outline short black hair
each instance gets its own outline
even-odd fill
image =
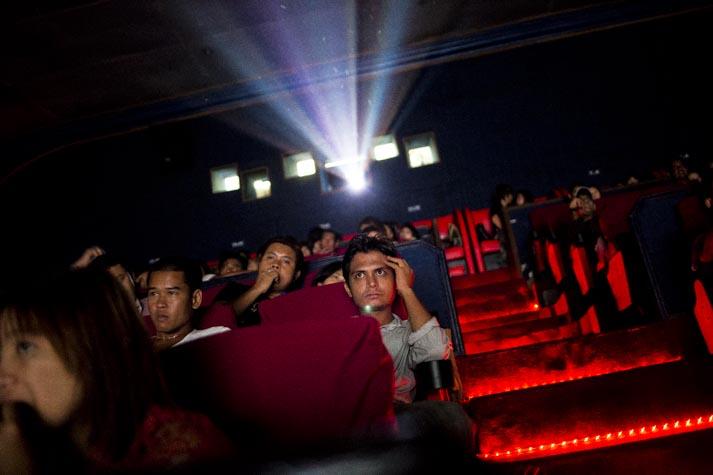
[[[374,226],[378,228],[383,228],[384,226],[382,222],[377,218],[373,216],[366,216],[360,221],[358,226],[359,232],[363,232],[363,228],[370,226]]]
[[[334,235],[335,236],[335,240],[338,241],[341,239],[341,234],[338,232],[330,228],[324,228],[322,232],[322,237],[323,237],[325,233],[330,233]]]
[[[401,228],[408,228],[412,233],[413,237],[417,240],[421,238],[420,233],[412,223],[408,222],[401,225]]]
[[[586,187],[580,187],[576,192],[575,197],[577,198],[584,197],[582,196],[589,198],[591,201],[593,198],[593,196],[590,190]]]
[[[219,271],[228,259],[235,259],[239,261],[243,270],[247,269],[248,261],[248,256],[243,252],[235,251],[229,250],[231,251],[224,251],[220,253],[219,258],[218,267]]]
[[[166,271],[170,271],[183,272],[185,281],[191,292],[201,288],[202,276],[200,265],[196,262],[188,258],[176,256],[170,256],[161,258],[149,267],[148,281],[150,281],[153,272]]]
[[[320,269],[313,280],[311,286],[315,287],[319,284],[324,282],[331,275],[342,268],[342,262],[338,261],[335,261],[324,266]]]
[[[295,272],[302,271],[304,263],[304,257],[302,253],[300,244],[294,237],[286,235],[287,236],[276,236],[269,239],[263,243],[257,252],[257,257],[259,261],[271,244],[278,243],[289,247],[295,252]]]
[[[370,225],[364,228],[361,232],[364,234],[368,234],[375,231],[376,232],[383,236],[385,235],[385,230],[382,226],[381,228],[376,226]]]
[[[398,252],[392,242],[382,237],[370,237],[366,234],[362,233],[354,237],[350,242],[342,261],[342,268],[345,281],[349,287],[349,275],[351,262],[356,254],[361,253],[367,253],[373,251],[379,252],[387,256],[398,257]]]

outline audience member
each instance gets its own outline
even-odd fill
[[[81,473],[167,470],[230,454],[231,448],[225,437],[203,416],[186,412],[169,406],[148,339],[134,312],[133,304],[116,282],[104,273],[90,270],[78,270],[39,288],[31,288],[24,294],[16,294],[0,308],[0,400],[3,417],[0,421],[0,474],[14,470],[37,473]]]
[[[371,226],[366,226],[361,232],[369,237],[376,237],[385,238],[383,230],[383,227]]]
[[[449,340],[445,332],[423,306],[412,289],[414,274],[407,262],[399,257],[393,243],[382,238],[360,234],[351,241],[342,262],[342,266],[346,291],[363,313],[370,315],[380,323],[383,341],[393,359],[395,374],[395,400],[406,403],[412,402],[416,383],[413,370],[418,363],[431,360],[448,359],[451,349]],[[391,311],[397,291],[405,305],[408,315],[408,321],[404,321]]]
[[[121,260],[113,256],[106,253],[105,250],[98,246],[93,246],[86,249],[80,258],[70,266],[71,269],[76,270],[88,268],[100,271],[105,272],[115,279],[125,291],[134,304],[139,316],[142,312],[142,306],[136,292],[134,281],[131,274]]]
[[[399,258],[393,243],[385,239],[370,237],[360,233],[350,243],[342,263],[346,290],[363,313],[375,318],[380,324],[383,343],[391,355],[394,366],[394,406],[397,416],[400,436],[406,439],[413,438],[447,441],[449,445],[464,453],[471,453],[475,448],[475,425],[458,403],[437,401],[420,401],[413,404],[416,382],[413,370],[418,364],[426,361],[448,359],[451,353],[451,344],[446,333],[424,307],[413,291],[414,273],[406,261]],[[397,293],[404,302],[409,320],[403,320],[391,311]]]
[[[490,214],[491,220],[497,232],[499,233],[503,230],[504,210],[510,206],[513,201],[513,191],[511,186],[506,184],[498,184],[491,201]]]
[[[218,326],[200,330],[193,328],[192,316],[195,310],[199,308],[202,300],[201,283],[201,274],[198,265],[187,259],[174,257],[160,259],[150,267],[148,281],[148,305],[151,318],[156,329],[156,334],[153,338],[154,348],[158,351],[197,339],[230,330],[226,327]]]
[[[336,231],[329,229],[324,229],[322,232],[321,237],[319,241],[319,251],[315,254],[326,255],[330,255],[334,253],[339,240],[340,236]]]
[[[371,227],[377,228],[379,232],[383,235],[385,234],[384,227],[383,223],[378,219],[372,216],[367,216],[362,219],[359,224],[358,227],[359,232],[361,233],[365,232],[365,229]]]
[[[310,249],[311,254],[317,254],[321,253],[321,241],[323,232],[323,228],[317,226],[310,229],[308,233],[307,243]]]
[[[260,324],[260,318],[258,308],[259,302],[280,296],[295,287],[302,273],[303,255],[297,242],[292,236],[278,236],[270,239],[263,244],[258,252],[257,280],[250,288],[233,282],[216,296],[216,302],[229,302],[236,316],[236,326],[246,326]]]
[[[217,275],[217,276],[222,277],[236,275],[245,272],[247,269],[248,259],[244,252],[226,251],[220,254]]]
[[[335,261],[321,268],[312,282],[312,286],[320,286],[343,282],[344,280],[341,261]]]
[[[303,241],[299,243],[304,259],[312,255],[311,246],[305,241]]]
[[[528,190],[524,189],[521,189],[516,192],[515,197],[515,206],[522,206],[526,204],[534,203],[534,197],[532,193]]]
[[[399,234],[399,240],[402,242],[408,242],[420,239],[420,234],[416,228],[410,223],[405,223],[400,227]]]
[[[393,242],[397,242],[398,230],[398,224],[395,222],[383,222],[384,230],[384,236],[389,240]]]

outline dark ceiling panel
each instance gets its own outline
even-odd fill
[[[335,24],[345,3],[331,0],[269,0],[77,1],[63,0],[10,5],[0,20],[0,52],[4,61],[0,99],[0,142],[36,143],[38,136],[56,146],[85,134],[84,138],[115,126],[194,114],[201,108],[219,107],[251,97],[247,88],[273,76],[286,77],[289,87],[299,87],[294,78],[300,70],[315,70],[317,78],[329,78],[322,65],[342,65],[358,54],[360,74],[386,69],[417,66],[432,61],[457,60],[478,51],[490,53],[530,42],[565,36],[568,31],[583,31],[710,7],[713,2],[704,0],[595,1],[579,0],[554,0],[537,2],[529,0],[360,0],[355,3],[356,52],[347,51],[342,43],[325,37],[324,28]],[[383,30],[387,7],[402,15],[403,36],[396,45],[384,40]],[[298,43],[303,55],[300,64],[292,64],[286,50]],[[601,15],[597,24],[589,25],[586,18],[590,11]],[[106,122],[91,130],[97,116]],[[20,162],[29,158],[20,154],[13,159]]]

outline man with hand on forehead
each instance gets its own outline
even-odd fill
[[[431,316],[422,304],[413,290],[414,274],[408,263],[399,257],[393,243],[383,238],[369,237],[365,234],[360,234],[351,241],[342,262],[346,291],[363,313],[372,316],[380,323],[382,339],[393,360],[395,375],[395,401],[406,403],[412,402],[415,391],[416,382],[413,370],[420,362],[450,358],[451,346],[447,334],[440,326],[436,318]],[[405,305],[408,315],[408,320],[403,320],[391,312],[397,291]]]
[[[303,255],[298,242],[290,236],[282,236],[270,239],[262,245],[258,253],[258,266],[256,282],[249,288],[234,287],[227,292],[238,292],[237,296],[225,299],[230,301],[236,316],[238,326],[247,326],[261,323],[258,311],[259,302],[279,296],[287,292],[300,277],[303,263]],[[222,295],[215,300],[224,299]]]

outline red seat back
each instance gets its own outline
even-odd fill
[[[699,328],[703,336],[709,353],[713,354],[713,307],[706,291],[701,281],[696,279],[694,282],[695,302],[694,313],[699,326]]]
[[[291,323],[310,320],[329,320],[349,318],[360,314],[360,310],[353,302],[346,292],[342,284],[331,284],[317,287],[307,287],[270,300],[263,301],[259,305],[261,320],[263,324],[283,323]],[[403,319],[407,319],[408,315],[402,300],[397,296],[393,306],[393,312]]]
[[[475,259],[475,263],[479,272],[484,272],[486,269],[483,255],[500,252],[500,243],[497,239],[489,240],[482,240],[478,239],[477,226],[482,224],[487,234],[493,234],[493,225],[490,216],[490,210],[486,208],[476,210],[466,209],[464,212],[466,217],[467,229],[472,241]]]
[[[167,381],[177,402],[205,413],[225,425],[253,433],[292,447],[304,443],[350,436],[393,427],[393,363],[383,344],[377,322],[372,318],[357,317],[327,321],[309,321],[280,325],[265,325],[235,330],[186,344],[162,353],[162,362]]]

